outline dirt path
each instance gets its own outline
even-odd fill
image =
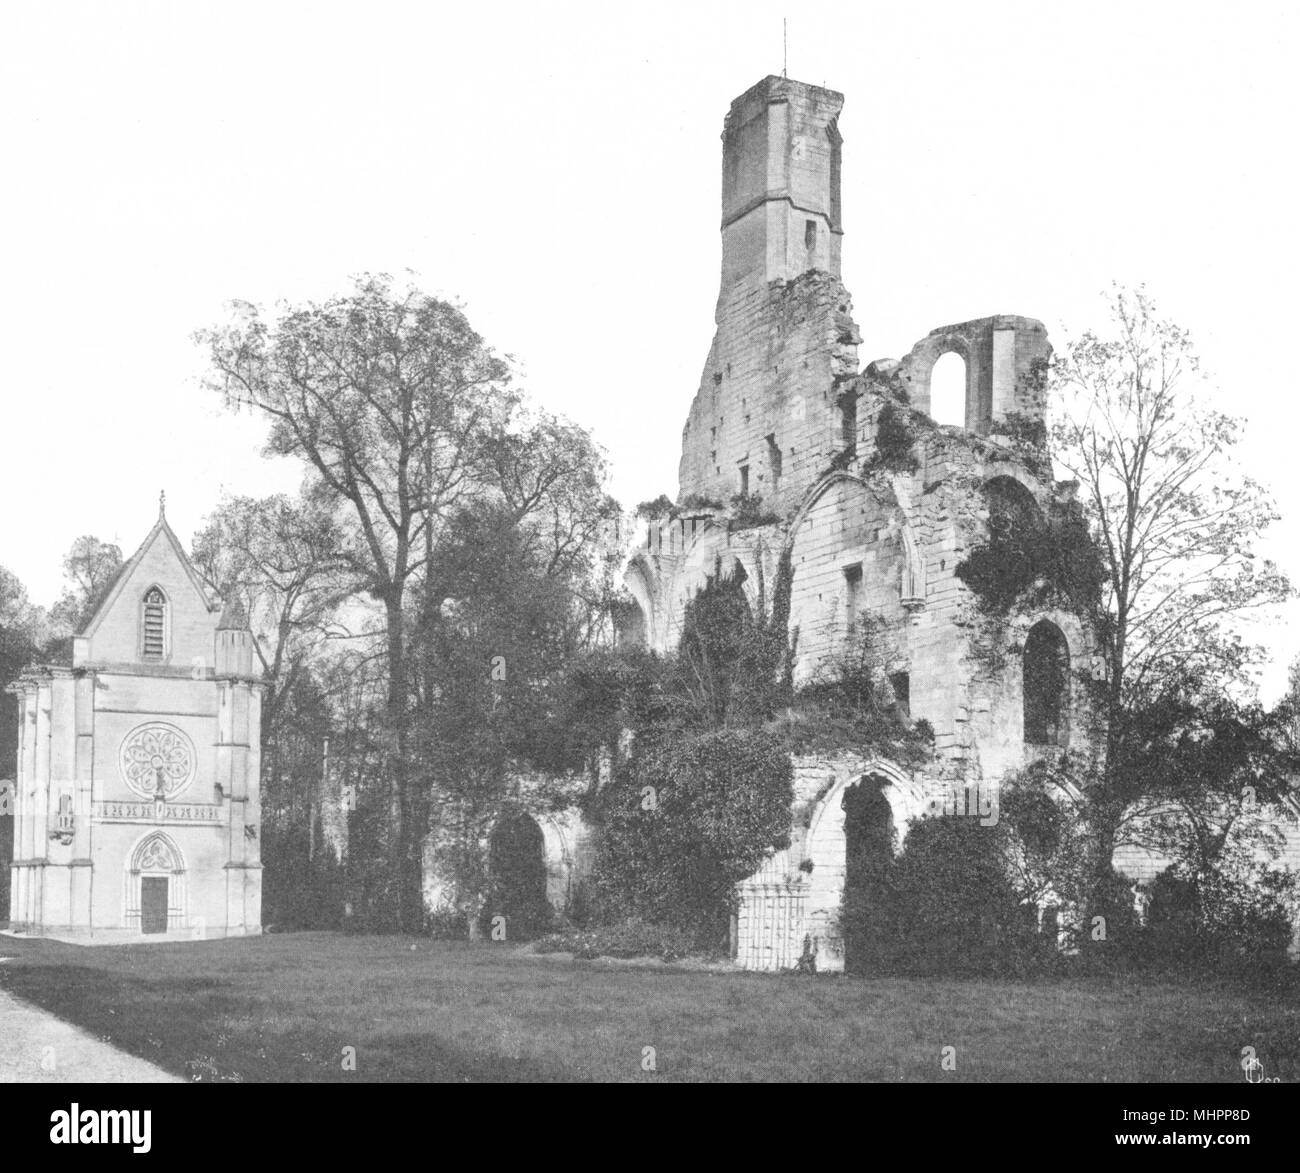
[[[145,1060],[134,1057],[76,1027],[0,989],[0,1083],[25,1082],[105,1082],[114,1083],[185,1082]]]

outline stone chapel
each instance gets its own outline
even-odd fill
[[[19,729],[9,916],[11,931],[88,943],[237,936],[261,933],[260,785],[261,652],[238,605],[224,605],[198,574],[160,510],[157,522],[74,637],[70,665],[36,665],[9,688],[18,696]]]

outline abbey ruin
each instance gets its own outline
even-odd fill
[[[650,524],[625,573],[647,645],[662,652],[677,645],[686,603],[717,573],[740,580],[754,608],[789,556],[791,630],[798,633],[795,685],[813,680],[857,639],[868,618],[878,625],[888,687],[910,720],[926,720],[934,731],[934,760],[921,777],[897,763],[854,756],[797,759],[793,843],[742,887],[736,961],[749,968],[776,969],[795,964],[807,935],[819,941],[819,968],[843,968],[843,948],[836,926],[845,876],[845,789],[864,777],[882,787],[899,830],[934,807],[957,784],[993,785],[1008,771],[1088,736],[1084,699],[1070,682],[1093,667],[1089,635],[1075,615],[1056,609],[1016,611],[996,631],[981,623],[956,567],[974,545],[987,539],[990,517],[1042,516],[1070,499],[1072,486],[1054,483],[1045,438],[1042,378],[1051,351],[1043,324],[1020,315],[994,315],[934,329],[900,359],[876,359],[860,369],[860,333],[841,276],[840,93],[770,75],[732,103],[723,132],[722,258],[716,334],[683,431],[677,509]],[[931,369],[949,352],[965,361],[965,426],[938,426],[931,419]]]
[[[790,683],[795,690],[827,680],[866,649],[875,693],[904,728],[924,733],[925,751],[907,758],[852,746],[795,755],[789,848],[776,852],[736,891],[730,944],[737,966],[770,972],[809,963],[822,972],[846,969],[842,912],[854,841],[867,817],[898,847],[917,820],[945,813],[996,823],[999,785],[1031,763],[1058,764],[1065,753],[1100,753],[1103,737],[1087,694],[1106,669],[1086,620],[1087,575],[1062,562],[1052,574],[993,588],[967,574],[973,560],[998,561],[997,537],[1035,535],[1092,550],[1073,483],[1054,480],[1046,420],[1046,381],[1052,350],[1041,321],[1000,313],[932,329],[899,358],[860,359],[861,336],[841,274],[841,93],[770,75],[732,102],[723,130],[721,278],[714,339],[683,429],[677,498],[653,503],[625,561],[624,582],[636,605],[618,641],[664,654],[678,650],[689,606],[711,582],[742,591],[751,616],[772,616],[778,595],[791,650]],[[570,914],[590,868],[591,836],[578,810],[548,811],[529,814],[546,868],[546,899],[557,913]],[[1141,888],[1171,862],[1147,848],[1122,841],[1113,860],[1141,906]],[[949,355],[964,369],[964,404],[953,414],[941,412],[932,393],[932,372]],[[1049,890],[1026,912],[1064,944],[1075,912]],[[451,907],[452,888],[432,839],[425,847],[425,900],[431,909]],[[1300,867],[1300,824],[1290,808],[1281,813],[1287,867]],[[1078,804],[1080,794],[1062,776],[1054,799]]]

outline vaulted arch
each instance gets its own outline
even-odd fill
[[[887,481],[867,480],[848,473],[832,473],[821,479],[806,496],[789,527],[786,550],[792,570],[790,628],[798,630],[796,680],[810,681],[850,650],[864,630],[863,616],[895,621],[924,606],[926,587],[923,549],[914,532],[896,486]],[[833,543],[826,542],[826,534],[836,535]]]
[[[984,481],[983,492],[989,512],[989,535],[991,540],[1002,541],[1025,537],[1040,530],[1044,524],[1043,512],[1031,490],[1018,479],[1001,473]]]

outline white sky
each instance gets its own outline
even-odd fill
[[[1112,282],[1145,283],[1162,311],[1190,329],[1230,408],[1253,422],[1243,458],[1275,494],[1284,517],[1266,548],[1300,581],[1300,482],[1290,345],[1296,323],[1296,79],[1300,16],[1286,3],[777,3],[533,4],[506,3],[11,3],[0,10],[0,339],[4,351],[1,558],[46,605],[60,592],[60,559],[76,535],[93,532],[131,552],[153,522],[159,488],[185,542],[223,489],[257,494],[295,486],[298,470],[264,460],[255,422],[230,416],[196,383],[203,362],[190,333],[223,317],[225,301],[326,297],[359,271],[415,272],[425,289],[464,300],[472,322],[498,350],[516,355],[537,401],[590,427],[611,455],[615,491],[627,505],[675,489],[680,432],[709,344],[717,285],[721,123],[731,99],[781,65],[781,15],[789,12],[789,76],[844,91],[844,274],[865,339],[861,360],[900,355],[934,326],[1004,312],[1041,318],[1054,335],[1103,322],[1099,293]],[[1264,692],[1276,693],[1300,630],[1284,623],[1267,633],[1279,659]]]

